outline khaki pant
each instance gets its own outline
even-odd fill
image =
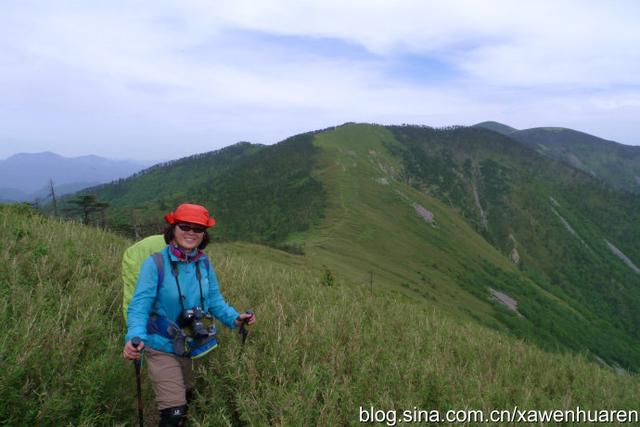
[[[193,372],[193,362],[191,358],[179,357],[173,354],[158,351],[147,347],[145,350],[145,361],[148,373],[154,392],[158,409],[161,410],[186,404],[186,391],[194,388],[195,384]]]

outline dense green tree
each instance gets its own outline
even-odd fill
[[[88,194],[84,195],[79,195],[72,199],[66,201],[66,203],[71,204],[76,206],[64,208],[66,212],[72,215],[81,214],[83,224],[89,224],[90,216],[96,213],[104,213],[105,209],[110,205],[107,203],[98,201],[95,194]]]

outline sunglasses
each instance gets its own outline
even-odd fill
[[[200,234],[205,232],[206,228],[204,227],[198,226],[194,226],[186,224],[178,223],[177,226],[181,230],[185,232],[189,232],[192,231],[195,233]]]

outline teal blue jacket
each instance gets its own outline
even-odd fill
[[[157,334],[147,334],[147,322],[151,314],[156,314],[176,322],[181,312],[176,282],[171,270],[171,261],[177,262],[180,289],[184,298],[184,308],[189,309],[201,306],[199,285],[196,275],[195,263],[181,261],[169,251],[167,246],[162,251],[164,258],[164,278],[158,292],[158,269],[152,257],[147,258],[142,265],[134,293],[127,311],[127,321],[128,331],[125,338],[125,342],[136,336],[140,337],[145,345],[159,351],[172,353],[172,344],[170,340]],[[204,309],[229,328],[236,328],[235,319],[240,315],[235,309],[226,303],[220,291],[217,277],[210,262],[208,271],[201,257],[198,261],[202,278],[202,288],[205,304]]]

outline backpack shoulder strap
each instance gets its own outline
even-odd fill
[[[207,270],[207,274],[210,269],[210,260],[208,256],[209,255],[204,254],[203,258],[202,259],[205,269],[206,272]]]
[[[164,280],[164,256],[162,251],[153,254],[152,256],[154,260],[157,270],[158,275],[157,284],[157,288],[156,295],[158,295],[161,286]]]
[[[205,301],[202,288],[202,277],[200,269],[200,260],[198,260],[195,265],[196,269],[196,274],[199,285],[200,292],[201,304],[202,308],[205,309]],[[204,266],[208,276],[210,263],[208,256],[204,253],[201,259]]]
[[[196,274],[197,278],[201,286],[201,277],[200,264],[201,260],[204,265],[205,271],[207,272],[207,276],[209,274],[210,266],[210,262],[209,258],[206,254],[202,254],[204,255],[197,261],[195,266],[196,268]]]

